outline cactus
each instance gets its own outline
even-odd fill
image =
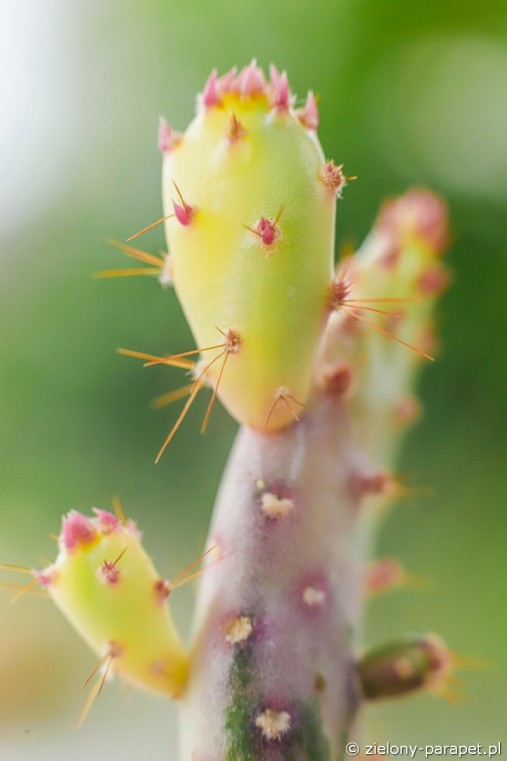
[[[403,431],[418,417],[419,405],[413,392],[422,366],[433,352],[432,317],[435,299],[448,283],[440,257],[448,242],[444,202],[421,188],[384,203],[371,233],[358,251],[334,267],[335,206],[348,180],[340,166],[326,159],[317,137],[318,109],[312,92],[298,109],[286,75],[271,66],[269,82],[254,62],[237,73],[211,74],[198,101],[196,118],[183,135],[161,120],[158,139],[163,156],[163,217],[142,231],[164,222],[170,256],[157,257],[121,243],[117,247],[147,267],[99,274],[148,274],[175,288],[198,348],[166,357],[122,349],[155,365],[171,365],[191,374],[191,382],[169,398],[188,396],[177,422],[159,451],[158,461],[198,392],[206,386],[212,390],[203,430],[217,397],[241,426],[218,496],[207,544],[217,549],[200,580],[191,645],[185,649],[172,621],[167,600],[174,586],[156,574],[133,523],[101,510],[91,519],[73,511],[63,521],[58,559],[35,578],[99,656],[103,680],[108,672],[138,686],[177,698],[181,709],[181,761],[336,761],[344,756],[347,739],[357,735],[359,710],[365,702],[427,689],[444,694],[456,660],[435,635],[404,638],[361,654],[362,599],[411,579],[393,558],[365,567],[375,530],[390,503],[405,492],[392,470]]]
[[[142,546],[136,525],[131,521],[123,522],[111,513],[95,509],[96,518],[89,518],[73,510],[63,519],[59,542],[59,554],[55,563],[36,574],[37,580],[47,591],[51,598],[100,658],[107,662],[112,673],[117,673],[127,682],[153,691],[176,696],[181,692],[186,682],[188,669],[188,656],[176,630],[168,606],[171,584],[157,573]]]

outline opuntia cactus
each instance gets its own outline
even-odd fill
[[[188,659],[186,651],[175,628],[169,608],[168,599],[172,588],[170,582],[159,575],[142,546],[137,526],[131,521],[123,523],[112,513],[95,509],[95,518],[89,518],[76,511],[71,511],[63,520],[59,541],[59,553],[56,562],[35,575],[37,580],[47,591],[51,598],[96,653],[106,661],[110,660],[109,669],[134,685],[173,696],[180,694],[186,682]]]
[[[316,137],[314,121],[308,128],[293,109],[287,78],[272,67],[272,80],[267,84],[261,71],[253,63],[236,76],[230,73],[219,79],[213,71],[199,100],[197,116],[182,137],[164,150],[163,191],[165,215],[175,214],[165,222],[175,289],[201,351],[219,344],[224,356],[203,354],[203,378],[218,389],[217,394],[236,419],[259,430],[273,431],[294,422],[294,406],[301,412],[309,397],[312,368],[327,310],[326,296],[331,278],[334,249],[335,197],[345,180],[340,173],[334,180]]]
[[[358,733],[357,715],[364,701],[401,695],[424,688],[442,692],[455,662],[446,647],[434,635],[406,638],[361,655],[361,622],[364,595],[402,584],[409,578],[398,563],[388,558],[365,572],[373,525],[404,489],[391,471],[402,433],[420,412],[414,389],[422,364],[433,356],[432,314],[434,302],[448,281],[440,256],[448,241],[444,202],[421,188],[384,204],[372,232],[358,252],[334,267],[335,204],[348,180],[340,165],[326,159],[317,138],[318,109],[312,92],[298,109],[286,75],[271,66],[269,82],[254,63],[220,77],[213,71],[199,97],[196,118],[183,135],[161,120],[158,139],[163,155],[164,217],[140,232],[164,222],[170,255],[159,257],[120,243],[119,248],[148,267],[101,274],[151,274],[164,285],[173,283],[198,347],[169,357],[124,350],[151,363],[178,367],[193,375],[189,385],[169,397],[189,396],[159,458],[201,387],[213,389],[203,428],[217,396],[241,426],[216,504],[207,544],[217,551],[201,578],[191,645],[187,652],[176,632],[166,603],[172,585],[160,578],[145,553],[133,526],[102,510],[92,520],[74,512],[64,519],[57,562],[36,577],[112,672],[144,688],[168,694],[181,702],[181,761],[335,761],[343,756],[347,741]]]

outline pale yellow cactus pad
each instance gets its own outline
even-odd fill
[[[174,697],[182,692],[187,678],[187,655],[176,630],[168,604],[171,584],[159,575],[141,544],[139,532],[132,521],[123,523],[113,514],[97,509],[95,518],[89,518],[73,510],[63,520],[62,529],[59,539],[60,551],[55,563],[35,576],[47,590],[51,598],[77,631],[102,660],[110,672],[139,687]]]
[[[332,162],[326,162],[316,135],[317,110],[311,93],[304,109],[295,111],[286,76],[271,67],[271,81],[266,83],[262,71],[252,64],[236,75],[234,71],[219,80],[213,72],[199,101],[197,115],[184,134],[170,139],[167,125],[161,143],[164,155],[163,188],[165,223],[174,285],[202,356],[203,379],[216,388],[224,405],[238,421],[263,431],[275,430],[294,422],[308,401],[313,363],[328,309],[327,294],[332,278],[334,251],[335,200],[345,180]]]

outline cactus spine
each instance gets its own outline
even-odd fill
[[[213,392],[203,428],[217,396],[241,425],[216,503],[208,541],[219,554],[201,578],[190,653],[184,648],[170,616],[167,598],[173,587],[157,575],[132,525],[102,510],[92,520],[74,512],[64,519],[57,562],[35,576],[103,661],[101,665],[125,680],[181,700],[181,761],[335,761],[343,757],[346,740],[357,732],[358,710],[366,700],[406,694],[421,687],[443,692],[453,661],[445,646],[432,635],[400,640],[361,656],[361,618],[365,585],[375,593],[406,578],[392,559],[364,573],[374,527],[385,506],[403,491],[390,471],[403,431],[419,412],[413,391],[423,360],[431,356],[431,319],[435,299],[447,283],[440,257],[448,239],[444,203],[424,189],[385,203],[370,236],[358,252],[333,271],[335,204],[347,180],[340,167],[325,159],[316,135],[319,114],[313,93],[298,110],[285,74],[271,66],[269,82],[255,63],[220,78],[213,71],[199,99],[196,118],[184,134],[176,133],[162,119],[158,137],[163,156],[164,221],[170,254],[160,258],[123,244],[118,246],[165,285],[173,283],[199,348],[166,358],[127,351],[152,363],[173,365],[193,374],[183,411],[163,450],[201,387],[210,386]]]

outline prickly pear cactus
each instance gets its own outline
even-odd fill
[[[294,404],[300,412],[309,398],[312,368],[327,312],[327,290],[331,279],[334,254],[335,199],[345,180],[339,172],[334,176],[316,137],[316,110],[311,94],[303,113],[295,112],[286,76],[272,67],[272,81],[267,83],[257,66],[249,65],[236,77],[232,72],[219,79],[214,71],[199,98],[197,115],[183,136],[164,147],[163,190],[166,235],[171,256],[174,286],[200,350],[221,345],[224,358],[215,362],[207,353],[203,377],[217,388],[220,399],[235,418],[256,429],[272,431],[294,422]]]
[[[123,351],[152,363],[179,367],[192,375],[191,383],[171,398],[189,397],[161,455],[198,391],[209,385],[212,395],[203,427],[217,397],[241,425],[217,500],[207,545],[216,551],[201,577],[190,649],[183,647],[170,615],[167,597],[177,585],[158,576],[132,523],[100,510],[92,519],[73,512],[64,519],[56,563],[34,576],[101,659],[97,668],[139,686],[180,700],[181,761],[336,761],[343,758],[348,740],[357,736],[360,708],[370,700],[401,696],[423,688],[445,695],[448,677],[457,661],[435,635],[404,638],[363,651],[360,638],[363,597],[403,584],[408,576],[392,558],[365,566],[373,527],[403,489],[391,471],[402,433],[420,412],[414,389],[421,368],[433,355],[432,315],[435,301],[448,280],[440,257],[448,241],[444,202],[421,188],[384,204],[369,237],[357,253],[334,267],[335,206],[347,181],[340,165],[326,159],[317,138],[318,109],[312,92],[298,109],[286,75],[271,66],[269,82],[255,63],[220,77],[213,71],[198,99],[197,116],[183,135],[161,122],[158,138],[163,157],[164,224],[170,253],[161,258],[120,243],[117,247],[149,267],[116,273],[156,275],[164,286],[173,283],[198,347],[169,357]]]
[[[89,518],[73,510],[63,520],[59,541],[59,553],[55,563],[36,574],[36,578],[59,608],[113,673],[117,673],[128,683],[175,697],[181,693],[186,682],[188,667],[188,657],[174,625],[168,606],[171,584],[158,574],[142,546],[136,525],[131,521],[123,523],[114,514],[101,510],[95,510],[95,518]]]

